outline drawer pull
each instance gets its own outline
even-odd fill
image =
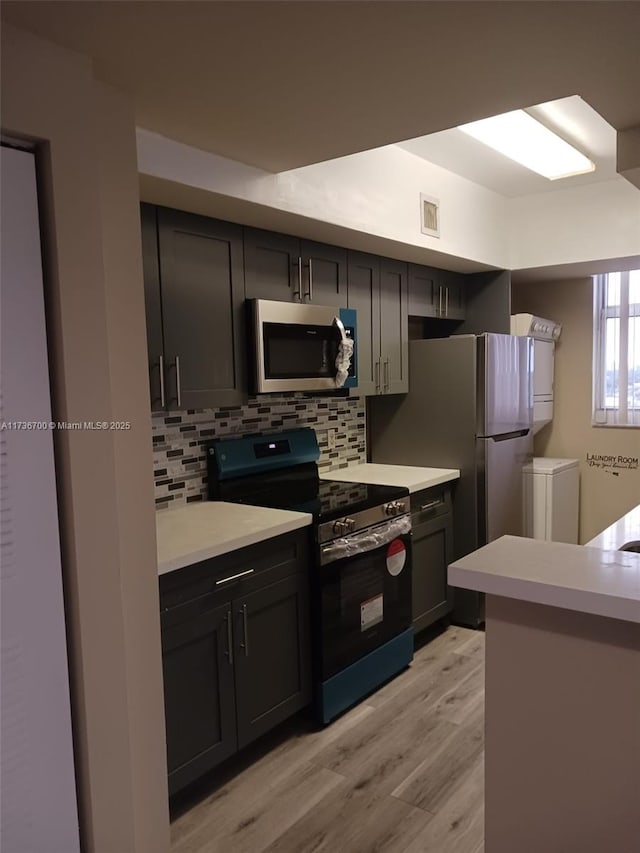
[[[233,665],[233,648],[232,625],[232,613],[229,609],[226,616],[227,638],[227,650],[226,654],[228,658],[230,665]]]
[[[245,657],[248,657],[249,653],[248,640],[247,610],[246,604],[243,604],[242,608],[239,612],[243,619],[243,633],[244,643],[240,643],[240,647],[244,649]]]
[[[239,579],[246,576],[253,574],[255,570],[253,568],[242,572],[216,581],[215,584],[216,586],[228,583]]]
[[[420,506],[420,511],[426,511],[434,508],[439,505],[443,504],[443,500],[434,500]]]

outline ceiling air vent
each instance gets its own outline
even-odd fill
[[[422,233],[435,237],[440,237],[439,200],[431,196],[420,193],[421,220],[421,229]]]

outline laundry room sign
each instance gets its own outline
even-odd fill
[[[616,455],[610,455],[586,452],[586,463],[591,468],[599,468],[614,476],[618,476],[622,473],[639,469],[640,457],[628,456],[620,454]]]

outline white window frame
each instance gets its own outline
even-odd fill
[[[621,396],[614,406],[607,405],[605,397],[606,320],[617,317],[620,321],[620,334],[618,343],[619,387],[627,389],[628,385],[628,333],[630,317],[640,317],[640,302],[630,303],[629,279],[630,275],[629,271],[622,271],[616,274],[620,276],[620,305],[607,305],[608,274],[594,275],[594,327],[593,350],[593,402],[592,425],[597,426],[632,427],[640,428],[640,406],[628,406],[628,395]]]

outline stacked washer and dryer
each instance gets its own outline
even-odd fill
[[[531,538],[578,544],[579,460],[536,457],[523,470],[523,495],[524,535]],[[511,316],[511,335],[528,336],[534,338],[534,404],[533,429],[534,435],[553,419],[554,369],[555,344],[561,333],[561,324],[529,314],[523,313]]]

